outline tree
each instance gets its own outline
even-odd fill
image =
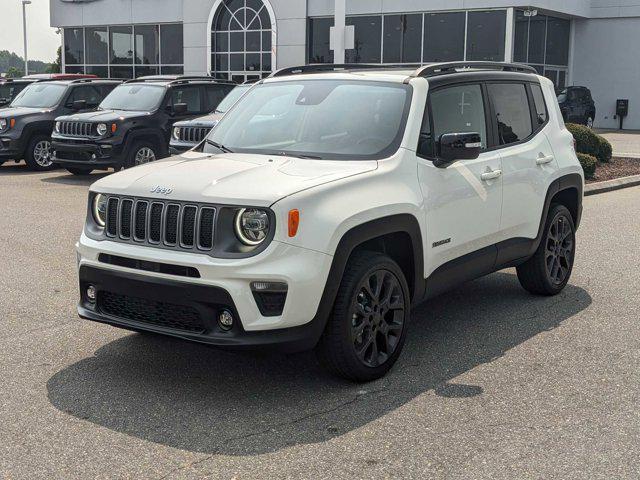
[[[53,63],[49,64],[46,70],[46,73],[61,73],[62,67],[62,47],[58,47],[57,51],[57,55],[56,59]]]
[[[18,68],[12,66],[10,67],[9,67],[5,75],[9,78],[18,78],[23,76],[23,71],[18,69]]]

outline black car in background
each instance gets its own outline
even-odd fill
[[[27,86],[14,98],[9,107],[0,110],[0,165],[8,160],[19,161],[23,158],[29,168],[37,171],[48,170],[54,167],[51,157],[51,135],[57,116],[94,110],[106,96],[118,85],[120,81],[85,78],[72,80],[37,81]]]
[[[54,161],[74,174],[87,174],[96,169],[116,169],[133,167],[168,156],[171,131],[175,122],[200,116],[214,110],[225,96],[235,87],[234,83],[215,80],[209,77],[167,76],[150,76],[128,81],[116,88],[100,105],[96,111],[79,115],[67,115],[57,119],[53,136]]]
[[[29,85],[37,81],[54,80],[70,80],[82,78],[98,78],[94,75],[72,74],[34,74],[15,79],[11,78],[0,78],[0,108],[8,106],[21,91]]]
[[[176,122],[173,129],[170,144],[170,154],[179,154],[191,149],[203,141],[205,137],[217,124],[226,112],[251,88],[251,84],[245,83],[234,88],[220,103],[214,111],[205,116],[186,121]]]
[[[589,89],[581,86],[574,86],[564,89],[558,96],[558,100],[562,114],[565,122],[585,125],[590,128],[593,128],[596,112],[595,104]]]

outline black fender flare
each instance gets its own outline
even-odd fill
[[[40,121],[30,122],[25,125],[21,133],[19,143],[20,149],[24,151],[27,147],[29,143],[34,135],[45,135],[51,137],[55,124],[53,120],[42,120]]]
[[[344,234],[337,246],[317,311],[312,321],[313,329],[314,345],[318,341],[324,329],[332,309],[349,259],[356,248],[366,242],[381,236],[396,233],[405,233],[409,235],[413,247],[414,267],[414,276],[412,297],[415,301],[419,301],[423,298],[426,285],[424,277],[424,260],[422,236],[419,223],[415,216],[408,214],[399,214],[383,217],[364,223],[352,228]]]
[[[136,141],[143,137],[152,137],[161,150],[161,154],[165,154],[168,153],[168,145],[163,135],[159,130],[151,128],[141,128],[135,129],[127,133],[124,144],[123,155],[126,159],[130,153],[130,150]]]

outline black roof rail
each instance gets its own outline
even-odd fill
[[[126,81],[126,79],[120,78],[82,78],[84,79],[66,80],[70,83],[74,84],[85,83],[89,83],[103,81],[115,81],[122,82]],[[61,81],[65,81],[64,79],[62,80],[58,80]]]
[[[538,72],[531,66],[519,63],[494,62],[484,61],[467,61],[465,62],[450,62],[430,64],[418,69],[413,73],[412,77],[430,77],[447,74],[455,73],[461,70],[489,70],[511,72],[529,73],[538,74]]]
[[[299,74],[322,73],[340,71],[376,70],[399,69],[415,69],[415,64],[411,65],[395,64],[374,64],[357,63],[353,64],[313,64],[284,68],[272,73],[269,77],[276,77]]]
[[[229,84],[234,83],[229,81],[217,79],[210,76],[195,76],[173,75],[155,75],[151,76],[146,76],[128,80],[124,83],[133,83],[156,82],[161,82],[174,84],[185,83],[192,81],[204,81]]]

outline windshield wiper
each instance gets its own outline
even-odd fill
[[[228,148],[223,145],[209,139],[208,140],[207,138],[206,143],[216,148],[225,153],[234,153],[233,150],[232,150]]]
[[[284,152],[281,152],[280,155],[293,157],[303,159],[307,159],[322,160],[322,157],[313,155],[305,154],[300,154]]]

